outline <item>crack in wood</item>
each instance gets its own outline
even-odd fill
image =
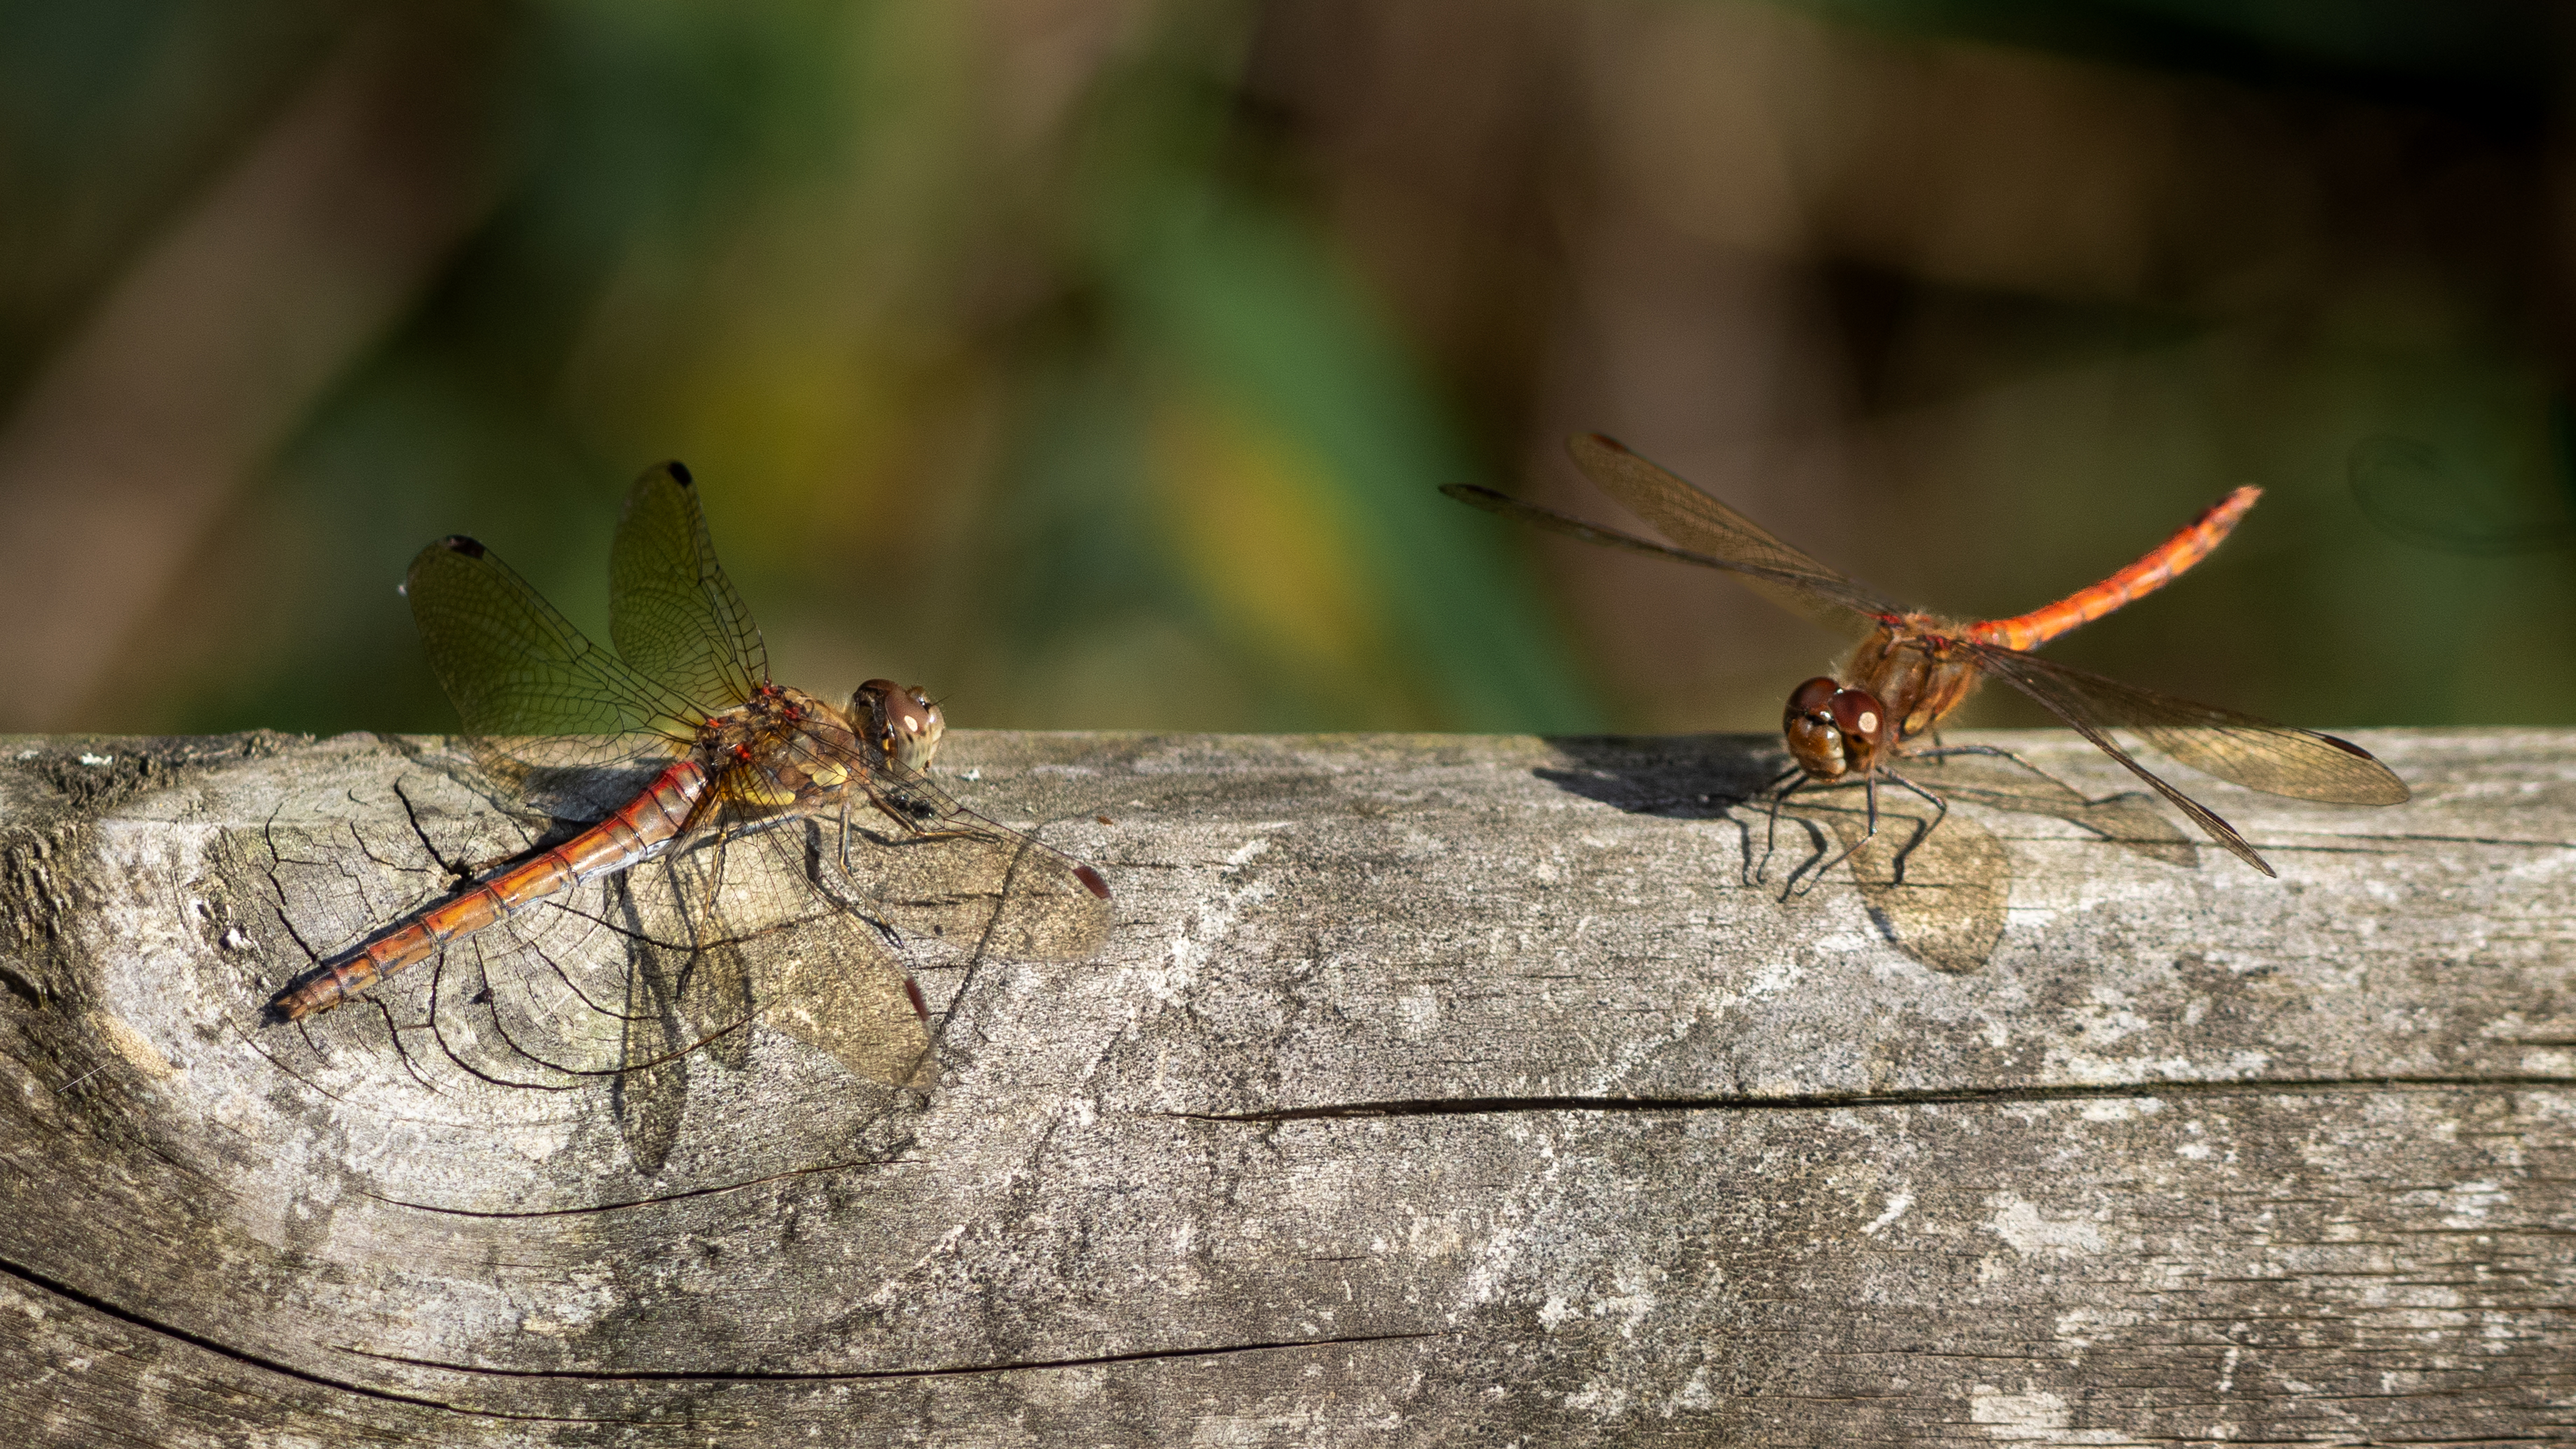
[[[212,1337],[156,1320],[79,1289],[52,1276],[7,1259],[0,1259],[0,1273],[41,1291],[153,1335],[184,1343],[232,1362],[270,1372],[310,1385],[381,1402],[500,1421],[581,1424],[618,1424],[638,1421],[519,1413],[472,1408],[435,1399],[358,1384],[300,1368],[277,1359],[228,1344]]]
[[[520,1211],[475,1210],[409,1201],[362,1191],[358,1194],[392,1206],[437,1215],[496,1220],[510,1220],[589,1216],[681,1202],[692,1199],[742,1191],[769,1183],[845,1171],[889,1167],[916,1160],[901,1158],[839,1161],[735,1181],[614,1202],[555,1209]]]
[[[1953,1088],[1874,1093],[1827,1093],[1715,1097],[1627,1097],[1556,1095],[1383,1100],[1230,1113],[1185,1111],[1154,1114],[1175,1119],[1228,1123],[1259,1123],[1357,1118],[1504,1114],[1526,1112],[1723,1112],[1802,1111],[1963,1103],[2009,1104],[2136,1098],[2196,1098],[2351,1091],[2527,1090],[2576,1087],[2576,1076],[2503,1074],[2490,1076],[2406,1076],[2146,1082],[1981,1089]]]
[[[1221,1358],[1257,1353],[1407,1341],[1454,1336],[1436,1331],[1408,1331],[1152,1350],[1051,1360],[1011,1361],[914,1369],[835,1371],[742,1371],[511,1369],[459,1364],[384,1354],[342,1345],[342,1352],[402,1365],[486,1377],[621,1383],[703,1383],[708,1384],[897,1381],[1104,1367],[1133,1363]]]

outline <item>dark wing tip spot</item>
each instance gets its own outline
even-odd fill
[[[693,476],[688,468],[678,460],[670,460],[663,465],[679,484],[685,487],[694,487]]]
[[[486,548],[479,541],[469,536],[459,534],[448,536],[440,541],[440,545],[448,550],[470,558],[481,559],[486,555]]]
[[[1091,866],[1085,864],[1076,866],[1074,874],[1088,890],[1098,898],[1109,899],[1111,894],[1110,889],[1101,875]]]
[[[2317,737],[2355,757],[2378,767],[2383,780],[2378,788],[2365,789],[2338,803],[2386,805],[2405,803],[2412,799],[2410,787],[2367,750],[2356,744],[2328,734],[2319,734]]]
[[[1440,491],[1449,498],[1487,512],[1505,513],[1516,501],[1509,496],[1479,485],[1460,483],[1441,485]]]

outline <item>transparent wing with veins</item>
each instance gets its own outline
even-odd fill
[[[2027,653],[1969,642],[1983,669],[2031,697],[2173,803],[2221,845],[2267,875],[2275,873],[2226,821],[2143,767],[2107,735],[2112,727],[2131,729],[2166,756],[2203,773],[2264,793],[2335,804],[2390,805],[2409,800],[2411,792],[2393,772],[2360,748],[2336,737],[2150,691]]]
[[[896,821],[906,834],[924,839],[971,839],[1009,852],[1016,863],[1013,870],[1034,869],[1039,875],[1068,879],[1098,901],[1105,901],[1111,892],[1095,868],[1071,858],[1018,829],[1003,824],[959,802],[921,770],[871,748],[872,764],[865,791],[877,810]]]
[[[621,766],[677,754],[694,741],[698,714],[689,701],[643,676],[592,642],[479,542],[458,534],[431,544],[414,559],[404,587],[429,662],[481,757],[521,784],[528,772]]]
[[[719,565],[691,477],[679,464],[666,462],[644,473],[628,495],[611,551],[611,638],[623,662],[665,690],[711,714],[744,701],[770,680],[765,644],[750,613]]]
[[[1785,542],[1703,490],[1601,434],[1580,434],[1568,440],[1569,455],[1595,484],[1683,547],[1697,552],[1713,565],[1738,574],[1749,585],[1785,608],[1830,626],[1848,627],[1856,614],[1872,617],[1902,615],[1905,610]]]
[[[1589,543],[1725,571],[1782,607],[1840,632],[1872,620],[1898,617],[1907,611],[1766,532],[1751,520],[1682,479],[1601,435],[1581,435],[1569,440],[1569,452],[1597,485],[1684,546],[1665,544],[1592,523],[1476,485],[1445,484],[1440,491],[1460,502]]]

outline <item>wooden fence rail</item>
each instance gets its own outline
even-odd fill
[[[1856,823],[1842,798],[1785,819],[1764,884],[1745,880],[1766,821],[1740,800],[1777,762],[1776,741],[1394,736],[956,735],[942,768],[968,802],[1100,867],[1117,892],[1104,919],[1045,889],[1045,858],[922,846],[860,902],[901,944],[836,915],[766,926],[728,970],[659,956],[622,888],[464,947],[306,1025],[263,1024],[261,1003],[315,960],[532,838],[445,742],[420,738],[10,739],[0,757],[0,1439],[11,1444],[954,1444],[2558,1442],[2576,1437],[2576,731],[2364,734],[2419,795],[2384,811],[2302,806],[2182,776],[2280,868],[2267,880],[2201,840],[2070,735],[1999,736],[2073,789],[1986,760],[1945,768],[1955,810],[1891,882],[1883,844],[1788,900],[1780,878]],[[896,960],[927,993],[930,1057],[908,1076],[866,1053],[903,1023]],[[683,1029],[702,979],[747,991],[755,1024],[698,1047]]]

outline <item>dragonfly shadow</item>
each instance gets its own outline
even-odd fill
[[[2177,827],[2150,793],[2134,789],[2095,799],[2015,758],[1971,754],[1905,764],[1907,777],[1958,804],[1975,804],[1996,810],[2048,816],[2075,825],[2101,841],[2151,860],[2188,869],[2198,866],[2198,850],[2193,838]]]
[[[891,1141],[939,1083],[937,1043],[976,964],[992,958],[1091,954],[1105,937],[1108,888],[1096,872],[951,798],[929,775],[945,718],[923,689],[872,679],[841,703],[775,683],[758,627],[718,564],[691,474],[673,462],[647,469],[629,492],[610,547],[609,650],[588,639],[480,542],[457,533],[416,554],[403,584],[426,656],[466,727],[452,742],[398,746],[465,794],[406,775],[399,818],[375,822],[390,839],[298,841],[310,827],[266,830],[281,929],[312,969],[268,998],[267,1015],[313,1048],[298,1073],[329,1098],[371,1094],[397,1117],[543,1123],[569,1134],[598,1133],[602,1098],[637,1176],[676,1183],[824,1160],[847,1163]],[[357,1048],[378,1027],[392,1034],[394,1071]],[[286,922],[305,894],[331,923],[327,930]],[[935,967],[950,989],[933,1001],[912,971]]]
[[[1742,832],[1747,880],[1775,883],[1788,899],[1810,871],[1849,850],[1834,872],[1856,884],[1872,926],[1885,941],[1932,969],[1955,975],[1983,968],[2001,939],[2012,876],[2012,851],[1985,825],[1954,808],[1933,830],[1935,807],[1903,790],[1881,786],[1877,834],[1869,836],[1867,804],[1859,788],[1804,792],[1785,803],[1774,822],[1764,792],[1787,766],[1778,748],[1760,737],[1711,735],[1656,738],[1568,737],[1549,741],[1572,763],[1533,772],[1558,787],[1626,811],[1685,819],[1731,818]],[[1903,762],[1905,775],[1954,804],[2064,819],[2103,841],[2162,863],[2191,869],[2199,859],[2194,844],[2141,792],[2093,799],[2014,760],[1969,756]]]
[[[1989,962],[2003,932],[2011,878],[2010,852],[1985,826],[1954,809],[1932,830],[1936,809],[1909,794],[1882,790],[1876,835],[1868,835],[1868,812],[1859,790],[1796,796],[1781,809],[1781,849],[1790,870],[1808,869],[1850,851],[1837,873],[1848,871],[1873,929],[1884,941],[1933,970],[1955,975],[1977,971]],[[1787,840],[1793,828],[1803,839]]]
[[[1872,926],[1888,943],[1934,970],[1957,974],[1978,969],[1989,959],[2002,931],[2009,862],[2004,848],[1983,828],[1955,813],[1927,835],[1932,808],[1904,793],[1882,790],[1879,834],[1865,840],[1866,808],[1857,790],[1794,796],[1772,821],[1765,791],[1787,767],[1775,741],[1755,736],[1705,735],[1655,738],[1576,737],[1551,740],[1574,766],[1534,772],[1559,787],[1623,810],[1682,819],[1731,818],[1740,831],[1746,885],[1761,881],[1790,899],[1793,887],[1830,858],[1852,851],[1834,873],[1856,882]]]
[[[1734,807],[1756,798],[1786,765],[1776,740],[1757,735],[1646,736],[1551,736],[1545,741],[1569,761],[1567,768],[1536,768],[1533,775],[1569,792],[1632,813],[1693,819],[1726,818]]]

